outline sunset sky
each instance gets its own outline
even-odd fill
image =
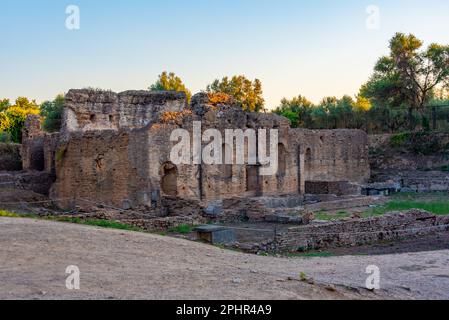
[[[72,88],[97,87],[117,91],[148,88],[163,70],[172,71],[181,77],[193,93],[200,91],[216,78],[241,74],[262,80],[267,107],[276,107],[282,97],[292,97],[301,93],[316,103],[325,96],[355,95],[360,87],[368,78],[377,59],[388,52],[388,40],[397,32],[413,33],[427,44],[434,42],[449,44],[449,0],[384,0],[380,1],[346,0],[190,0],[153,1],[149,0],[82,0],[78,1],[46,0],[0,0],[0,41],[0,97],[15,99],[19,95],[43,101]],[[77,5],[80,9],[80,30],[66,29],[67,5]],[[376,5],[380,11],[379,29],[367,29],[368,5]]]

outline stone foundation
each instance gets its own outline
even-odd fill
[[[305,189],[307,194],[328,194],[340,196],[349,195],[361,195],[361,189],[360,185],[343,181],[306,181],[305,185]]]
[[[268,246],[274,249],[285,252],[298,252],[312,250],[319,250],[332,247],[345,246],[356,246],[373,244],[382,241],[393,241],[422,235],[433,234],[439,231],[449,231],[449,217],[437,216],[421,210],[412,210],[408,212],[387,214],[383,216],[365,219],[356,219],[345,221],[330,222],[325,224],[315,224],[304,226],[290,228],[286,231],[277,235],[276,240]]]

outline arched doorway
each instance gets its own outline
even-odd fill
[[[170,196],[177,196],[178,194],[177,185],[178,171],[176,165],[170,162],[168,162],[161,166],[161,189],[164,194]]]

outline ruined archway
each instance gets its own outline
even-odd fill
[[[177,196],[178,194],[177,186],[178,172],[177,166],[170,162],[166,162],[168,163],[163,164],[161,168],[161,189],[163,193],[164,194],[170,196]]]

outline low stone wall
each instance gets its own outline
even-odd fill
[[[293,252],[324,249],[330,247],[367,245],[387,240],[390,241],[430,234],[440,231],[449,231],[449,217],[437,216],[422,210],[412,210],[405,213],[393,213],[378,217],[363,219],[357,219],[346,221],[331,222],[324,224],[315,224],[298,227],[289,228],[288,230],[277,235],[276,241],[266,245],[269,248],[284,252]]]
[[[334,182],[330,181],[306,181],[305,186],[306,194],[333,194],[338,196],[349,195],[361,195],[361,189],[359,185],[351,183],[344,181],[338,181]]]
[[[151,231],[168,231],[169,229],[178,227],[182,225],[195,226],[205,224],[208,222],[207,219],[202,217],[198,215],[194,215],[190,216],[181,216],[169,217],[146,219],[120,219],[119,222],[136,227],[144,230]]]
[[[18,171],[22,170],[22,162],[20,153],[21,145],[19,144],[0,143],[0,171]]]
[[[394,184],[398,192],[416,192],[420,193],[435,192],[449,192],[449,172],[435,171],[423,171],[405,170],[401,171],[395,170],[387,170],[373,175],[373,180],[378,183],[373,186],[381,187],[383,183],[385,187]]]
[[[31,172],[9,172],[0,174],[0,188],[16,189],[27,190],[32,191],[39,194],[47,196],[49,195],[49,191],[54,181],[54,176],[48,173],[44,172],[38,172],[35,171]]]

